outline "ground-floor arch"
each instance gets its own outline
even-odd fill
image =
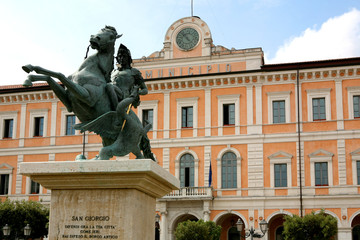
[[[283,240],[282,233],[284,229],[283,225],[284,221],[284,216],[285,218],[286,214],[281,213],[274,215],[270,220],[269,218],[268,226],[268,230],[267,234],[268,236],[268,240]]]
[[[244,219],[241,215],[234,212],[225,212],[223,213],[218,215],[214,220],[216,224],[222,227],[221,233],[220,240],[236,240],[240,239],[240,233],[237,231],[236,224],[239,219],[244,223],[244,226],[248,224],[245,223],[245,217]],[[244,235],[244,231],[243,229],[242,235]]]
[[[351,224],[352,232],[352,239],[355,240],[360,240],[360,213],[358,213],[352,220]]]
[[[172,223],[170,229],[171,227],[170,235],[172,232],[172,239],[174,239],[175,233],[177,226],[181,223],[189,220],[193,221],[197,221],[200,219],[194,215],[196,214],[186,213],[184,213],[177,216],[176,217]]]

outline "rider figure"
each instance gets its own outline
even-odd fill
[[[125,104],[118,104],[125,99],[126,102],[131,99],[133,99],[127,111],[128,115],[131,105],[135,108],[140,105],[140,100],[139,95],[146,95],[148,92],[146,85],[140,71],[137,69],[131,67],[132,61],[131,54],[128,48],[121,43],[117,53],[116,60],[119,65],[118,69],[114,70],[111,75],[111,83],[108,83],[106,88],[112,104],[113,111],[120,111],[123,109],[119,109]],[[140,144],[140,148],[143,152],[144,158],[149,158],[155,161],[155,157],[151,151],[150,141],[146,134],[141,139]],[[140,121],[135,113],[134,116],[137,120],[133,119],[135,121]],[[122,127],[123,129],[125,121],[123,122]]]
[[[122,100],[129,97],[134,97],[135,99],[131,106],[136,108],[140,103],[140,99],[138,95],[146,95],[148,92],[146,85],[140,71],[137,69],[131,67],[132,60],[130,51],[127,47],[121,44],[118,50],[116,58],[117,62],[119,65],[118,69],[114,70],[111,75],[111,82],[112,86],[108,86],[107,89],[113,105],[113,108],[116,108],[117,104]],[[137,96],[133,96],[134,92]]]

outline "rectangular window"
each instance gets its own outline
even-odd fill
[[[192,128],[193,126],[193,107],[182,107],[182,128]]]
[[[287,164],[274,164],[275,182],[275,187],[287,187]]]
[[[9,186],[9,174],[1,174],[0,177],[0,195],[7,195],[9,190],[8,188]]]
[[[315,186],[328,186],[328,163],[326,162],[319,162],[315,163]]]
[[[223,125],[235,125],[235,104],[224,104],[223,107]]]
[[[153,126],[153,109],[145,109],[147,110],[143,110],[142,115],[142,122],[144,127],[148,124],[152,124]]]
[[[357,169],[356,168],[357,172],[357,184],[360,185],[360,161],[357,161],[356,163],[356,167]]]
[[[31,184],[30,193],[33,194],[39,194],[40,190],[40,184],[31,180]]]
[[[13,119],[5,119],[4,122],[4,129],[3,138],[12,138],[13,132],[13,121],[14,123]]]
[[[66,118],[66,133],[64,134],[69,135],[75,135],[75,127],[74,129],[75,122],[76,120],[75,115],[67,115]]]
[[[274,101],[272,102],[273,108],[273,123],[284,123],[286,122],[285,117],[285,100],[280,100],[278,101]]]
[[[35,117],[34,120],[34,135],[32,136],[37,137],[41,137],[43,136],[44,118],[45,117]]]
[[[355,95],[357,96],[353,96],[353,104],[354,114],[354,118],[360,118],[360,95]]]
[[[313,115],[313,120],[316,121],[326,120],[325,103],[325,98],[314,98],[312,99]]]

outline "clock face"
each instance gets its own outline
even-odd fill
[[[183,29],[178,33],[176,38],[176,42],[179,47],[184,50],[190,50],[194,48],[197,44],[199,41],[199,34],[195,29],[191,28],[187,28]]]

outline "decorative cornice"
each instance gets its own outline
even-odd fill
[[[45,102],[49,102],[58,101],[58,99],[55,94],[51,91],[37,91],[35,92],[21,92],[8,94],[4,94],[0,95],[0,105],[7,104],[17,104],[26,103]]]
[[[194,90],[210,88],[216,88],[237,87],[259,85],[293,84],[296,84],[297,75],[296,70],[269,71],[255,70],[253,71],[230,72],[218,74],[205,74],[180,77],[154,79],[145,81],[146,84],[150,93],[154,93],[168,91],[175,91]],[[331,81],[335,81],[360,78],[360,66],[345,66],[341,67],[333,67],[318,69],[303,69],[300,71],[299,78],[300,83],[309,82]],[[0,105],[5,104],[12,104],[36,102],[57,101],[59,100],[51,90],[41,91],[37,90],[33,92],[27,89],[22,92],[20,90],[13,93],[0,93]]]
[[[287,84],[296,84],[297,74],[295,70],[285,70],[283,71],[264,72],[262,71],[250,71],[232,72],[217,74],[205,74],[180,77],[157,79],[149,80],[145,82],[150,92],[156,92],[168,90],[169,91],[174,91],[193,90],[205,88],[213,88],[238,87],[252,85]],[[360,66],[352,66],[350,67],[344,67],[340,68],[336,67],[317,69],[301,70],[299,74],[299,80],[301,83],[308,82],[335,81],[339,81],[349,79],[360,78]]]

